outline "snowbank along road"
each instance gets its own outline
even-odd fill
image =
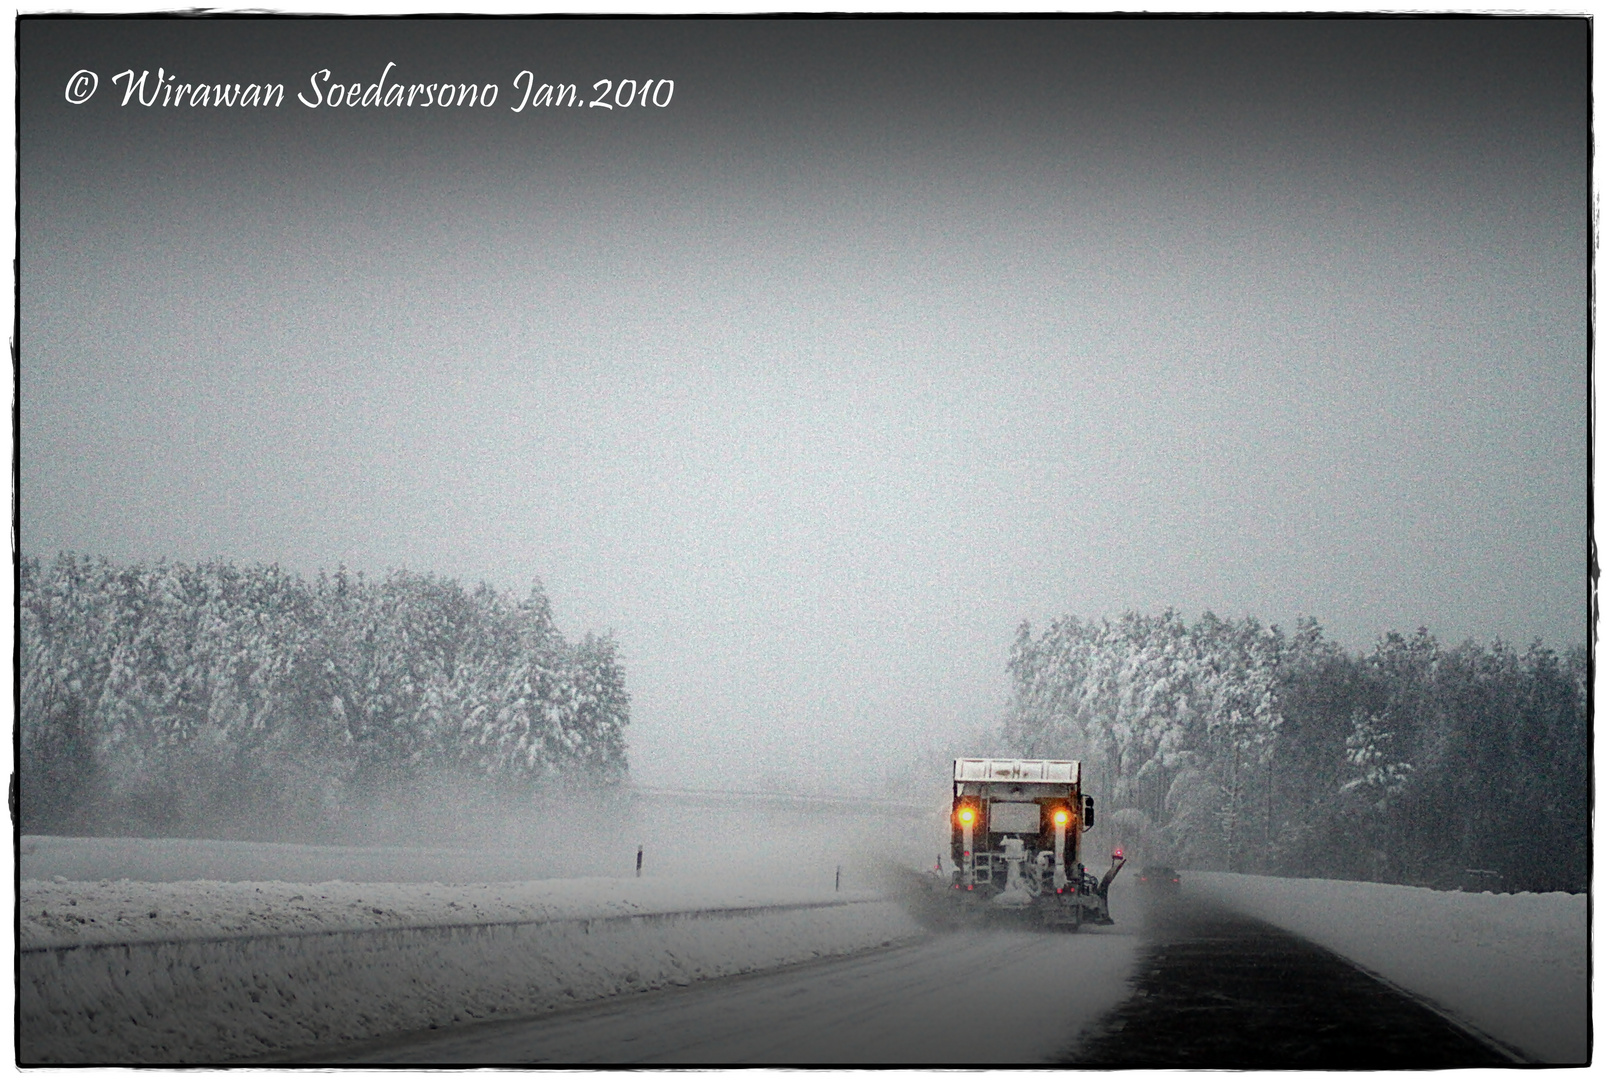
[[[496,887],[183,883],[24,883],[19,992],[19,1061],[26,1063],[217,1063],[281,1051],[513,1015],[532,1016],[589,1001],[885,946],[920,933],[900,906],[870,895],[716,894],[695,884],[619,881],[568,881]],[[188,933],[159,927],[177,921]]]

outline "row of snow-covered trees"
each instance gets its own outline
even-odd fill
[[[1586,653],[1582,647],[1561,656],[1537,643],[1522,653],[1502,644],[1444,647],[1424,629],[1409,638],[1390,633],[1365,655],[1351,654],[1325,638],[1315,620],[1301,620],[1292,636],[1252,618],[1232,622],[1207,614],[1192,624],[1170,611],[1155,617],[1129,613],[1113,622],[1061,619],[1037,636],[1023,623],[1010,656],[1015,701],[1001,733],[1007,752],[1030,756],[1083,758],[1089,788],[1101,797],[1116,834],[1143,846],[1147,856],[1195,867],[1431,884],[1455,884],[1468,870],[1497,871],[1507,889],[1583,889],[1587,883],[1589,820]]]
[[[373,799],[457,778],[512,792],[535,790],[554,780],[608,784],[625,775],[629,700],[612,638],[588,635],[577,645],[564,641],[539,585],[520,601],[482,585],[470,590],[451,580],[399,570],[374,581],[342,570],[308,581],[272,566],[237,567],[226,563],[118,565],[102,559],[64,553],[51,562],[23,558],[20,576],[20,798],[23,829],[33,831],[108,828],[143,832],[253,834],[319,835]]]

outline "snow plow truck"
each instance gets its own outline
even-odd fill
[[[1093,798],[1081,792],[1080,762],[1068,760],[963,758],[954,760],[950,855],[952,868],[946,891],[963,914],[980,916],[1007,915],[1075,931],[1085,924],[1110,925],[1107,891],[1125,862],[1118,848],[1105,875],[1096,878],[1080,861],[1080,835],[1095,824]]]

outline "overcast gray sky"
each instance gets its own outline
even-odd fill
[[[990,22],[24,22],[21,27],[21,544],[27,555],[73,549],[128,560],[275,562],[298,571],[408,567],[523,591],[540,578],[566,635],[615,630],[634,701],[632,769],[643,782],[728,783],[732,761],[811,777],[832,759],[855,773],[895,770],[928,735],[992,719],[1004,708],[1006,650],[1019,621],[1175,608],[1284,623],[1308,613],[1350,648],[1423,624],[1443,638],[1581,644],[1586,626],[1587,59],[1583,21]],[[393,60],[392,81],[498,83],[493,109],[307,109],[311,74],[371,84]],[[123,106],[114,73],[161,67],[190,81],[284,82],[286,105],[258,111]],[[675,79],[667,108],[512,110],[518,71],[589,90],[599,78]],[[100,74],[97,96],[74,107],[63,90],[79,68]]]

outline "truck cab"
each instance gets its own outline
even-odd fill
[[[953,868],[949,884],[963,906],[1014,909],[1033,914],[1046,924],[1080,927],[1083,923],[1110,924],[1105,892],[1123,863],[1119,851],[1102,881],[1088,874],[1080,859],[1081,834],[1094,824],[1093,798],[1082,793],[1080,763],[1074,760],[965,758],[954,759],[950,852]]]

